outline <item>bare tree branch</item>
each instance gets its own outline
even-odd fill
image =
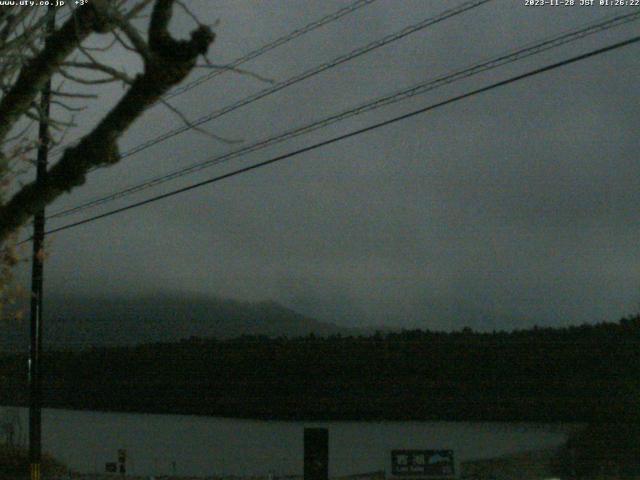
[[[78,112],[86,110],[86,106],[77,107],[71,106],[65,103],[58,100],[51,100],[51,104],[54,104],[59,106],[65,110],[69,111],[70,112]]]
[[[0,208],[0,244],[6,240],[38,210],[64,193],[84,183],[87,174],[91,169],[116,163],[120,159],[117,142],[119,138],[146,109],[159,101],[166,92],[185,78],[195,66],[198,56],[205,55],[215,36],[209,27],[201,26],[192,32],[189,40],[175,40],[168,31],[174,0],[156,0],[151,17],[146,54],[139,52],[145,61],[143,73],[136,76],[126,94],[93,130],[81,139],[77,145],[66,149],[60,160],[49,170],[46,182],[27,184]],[[65,59],[80,42],[72,22],[67,22],[51,39],[51,47],[42,52],[42,57],[35,60],[26,73],[23,68],[21,76],[33,80],[40,86],[54,70],[59,68]],[[92,31],[108,32],[112,23],[124,30],[128,21],[118,12],[114,12],[105,0],[93,0],[94,10],[84,9],[86,18],[78,22],[79,34],[85,38]],[[23,92],[28,101],[17,98],[17,93],[11,90],[0,104],[0,118],[17,116],[27,110],[39,88],[30,88]],[[0,126],[0,140],[6,135],[6,128],[3,122]]]
[[[153,0],[141,0],[138,4],[132,7],[129,11],[125,13],[125,17],[129,20],[133,19],[139,16],[140,12],[146,8]]]
[[[181,8],[196,24],[197,25],[204,25],[186,5],[183,1],[179,0],[176,0],[176,2]]]
[[[222,137],[212,133],[204,129],[193,124],[180,110],[173,106],[170,102],[166,100],[161,98],[160,102],[180,118],[183,123],[191,129],[217,141],[228,144],[235,144],[242,143],[243,140],[233,140]]]
[[[114,80],[119,80],[128,84],[133,84],[134,79],[127,75],[126,73],[109,66],[96,61],[92,62],[82,62],[71,61],[67,62],[64,62],[63,67],[70,67],[84,69],[99,71],[107,74]],[[91,83],[91,81],[86,81],[83,83]],[[65,70],[62,67],[61,72]],[[75,81],[77,81],[76,77]]]
[[[119,28],[124,33],[131,43],[133,47],[128,47],[134,49],[147,62],[152,61],[150,47],[140,34],[127,18],[123,16],[107,2],[103,0],[96,0],[102,14],[109,18],[111,25]],[[124,45],[126,44],[121,41]]]
[[[12,88],[3,97],[0,103],[0,142],[4,139],[13,126],[29,107],[39,93],[44,84],[64,60],[91,32],[101,28],[95,9],[89,4],[78,9],[77,18],[72,18],[51,36],[48,46],[44,49],[26,65],[22,69]]]
[[[52,90],[52,95],[62,97],[81,99],[94,99],[98,98],[98,95],[94,94],[82,94],[78,93],[64,92],[60,90]]]
[[[75,75],[70,73],[63,68],[60,68],[58,71],[63,77],[74,82],[79,83],[85,85],[96,85],[108,83],[112,83],[118,81],[119,79],[109,76],[105,78],[99,78],[91,79],[79,77]]]

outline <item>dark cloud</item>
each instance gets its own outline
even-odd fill
[[[272,298],[307,313],[347,325],[386,324],[451,329],[467,325],[488,329],[615,319],[636,309],[638,299],[637,211],[639,175],[637,121],[640,116],[638,46],[633,46],[490,92],[254,172],[55,235],[46,286],[53,292],[130,293],[174,290],[250,299]],[[526,8],[523,3],[498,0],[243,108],[207,126],[209,130],[247,143],[482,59],[622,11],[611,8]],[[277,81],[461,2],[381,1],[273,52],[246,66]],[[222,20],[212,58],[220,64],[346,4],[342,2],[214,2],[189,0],[188,4],[207,21]],[[345,122],[314,134],[149,191],[158,193],[437,101],[446,97],[638,33],[634,23],[577,43]],[[58,209],[235,148],[190,131],[154,147],[113,168],[92,174],[87,186],[58,202]],[[175,99],[175,104],[193,119],[267,86],[250,77],[226,74]],[[123,150],[180,123],[167,110],[157,106],[123,140]],[[122,93],[112,89],[102,97],[105,105]],[[177,18],[175,31],[186,31],[188,18]],[[133,59],[118,56],[125,65],[135,66]]]

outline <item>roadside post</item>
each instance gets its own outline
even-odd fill
[[[121,475],[124,476],[126,473],[126,462],[127,454],[125,449],[118,449],[117,455],[118,459],[118,468]]]
[[[304,428],[304,480],[328,480],[328,464],[329,460],[328,449],[328,429],[324,428]]]
[[[30,328],[30,337],[28,367],[29,397],[29,476],[30,480],[41,480],[42,433],[42,370],[41,366],[42,348],[42,327],[44,247],[45,210],[43,206],[34,214],[33,229],[33,247],[31,277]],[[51,76],[43,85],[40,96],[40,110],[36,172],[36,183],[41,186],[46,181],[48,152],[50,140],[49,133],[49,118],[51,90]],[[55,7],[54,2],[48,2],[47,18],[44,24],[45,32],[45,51],[50,45],[50,38],[55,31]]]

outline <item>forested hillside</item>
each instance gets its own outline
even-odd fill
[[[633,419],[640,406],[640,316],[611,323],[556,329],[547,328],[513,332],[477,333],[467,330],[451,333],[411,331],[366,337],[331,336],[324,338],[313,336],[291,339],[247,336],[225,341],[195,338],[177,343],[159,343],[127,348],[103,348],[80,352],[48,353],[45,358],[44,398],[47,406],[99,410],[188,413],[242,417],[320,419],[415,419],[561,421],[576,421]],[[26,403],[26,357],[6,356],[0,362],[1,381],[0,403]]]

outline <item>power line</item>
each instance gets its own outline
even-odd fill
[[[332,22],[361,8],[376,1],[377,0],[358,0],[350,5],[306,25],[298,29],[240,57],[225,65],[219,70],[212,72],[175,89],[165,95],[164,98],[169,99],[179,95],[234,68],[239,66],[293,40],[324,25]]]
[[[264,54],[312,31],[341,18],[355,11],[378,0],[357,0],[351,4],[310,23],[283,36],[224,65],[219,69],[198,78],[182,86],[177,87],[163,96],[165,100],[173,98],[204,83],[213,79],[218,76],[228,72],[239,66]],[[70,144],[66,144],[56,148],[54,153],[59,153]],[[71,16],[70,12],[67,16]]]
[[[48,235],[82,225],[173,196],[272,164],[364,133],[434,110],[438,108],[518,81],[614,50],[639,42],[640,36],[635,37],[558,62],[526,72],[492,84],[448,99],[381,122],[298,149],[255,164],[178,189],[98,215],[44,232]]]
[[[261,140],[232,152],[217,156],[195,164],[145,181],[113,193],[52,214],[46,218],[59,218],[124,197],[180,177],[265,148],[333,124],[359,114],[401,101],[419,94],[422,94],[440,87],[551,49],[583,38],[589,35],[640,19],[640,11],[599,21],[577,30],[566,32],[540,42],[528,45],[491,59],[477,63],[458,71],[432,79],[365,103],[353,108],[301,127]]]
[[[214,111],[193,121],[188,124],[169,131],[134,147],[120,155],[121,159],[131,156],[161,142],[206,123],[277,92],[363,55],[391,43],[399,40],[428,27],[487,3],[493,0],[472,0],[415,24],[409,26],[395,33],[386,36],[361,47],[339,56],[328,62],[316,66],[300,74],[294,76],[222,108]]]

